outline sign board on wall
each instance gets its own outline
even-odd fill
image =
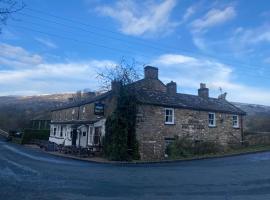
[[[95,103],[95,106],[94,111],[95,115],[104,115],[104,104],[100,103]]]

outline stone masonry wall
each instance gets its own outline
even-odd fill
[[[165,138],[173,138],[177,136],[181,137],[186,136],[191,139],[198,140],[208,140],[217,142],[223,145],[233,144],[240,143],[241,139],[241,128],[233,128],[232,119],[232,114],[216,113],[216,127],[208,127],[208,112],[203,111],[199,111],[184,109],[174,109],[175,117],[175,122],[173,125],[169,125],[165,124],[165,108],[163,107],[147,105],[140,105],[138,110],[136,134],[139,142],[139,149],[142,160],[157,160],[164,158],[165,150]],[[241,127],[241,120],[239,115],[239,127]]]
[[[79,118],[79,120],[87,120],[91,121],[92,120],[94,121],[100,119],[100,116],[94,114],[94,108],[96,102],[104,104],[104,117],[106,117],[110,115],[113,111],[115,107],[116,103],[116,98],[114,97],[110,97],[112,98],[107,98],[103,100],[87,104],[83,105],[82,105],[79,107],[65,108],[67,109],[57,110],[52,112],[52,121],[57,122],[62,122],[67,121],[78,120],[78,116]]]

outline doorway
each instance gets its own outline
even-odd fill
[[[76,146],[77,134],[77,130],[75,129],[73,129],[72,134],[72,146]]]

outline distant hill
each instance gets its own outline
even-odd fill
[[[245,119],[245,127],[246,131],[255,132],[270,132],[270,106],[268,106],[253,104],[239,103],[233,102],[234,105],[240,108],[246,112],[247,114],[246,118]]]
[[[30,120],[34,118],[39,115],[44,115],[48,117],[51,109],[68,101],[68,98],[72,97],[73,94],[53,94],[51,95],[27,96],[4,96],[0,97],[0,128],[6,131],[16,129],[20,129],[28,127]]]
[[[69,93],[63,94],[42,95],[34,96],[0,96],[0,128],[6,130],[16,129],[20,129],[24,128],[28,126],[31,119],[35,118],[41,115],[46,116],[50,116],[50,110],[67,102],[69,98],[74,97],[75,94]],[[231,102],[236,106],[247,112],[245,123],[245,131],[255,132],[259,131],[264,132],[270,132],[270,106],[266,106],[253,104]]]

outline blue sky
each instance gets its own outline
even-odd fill
[[[99,87],[95,72],[102,70],[107,66],[111,67],[123,57],[127,60],[135,59],[141,65],[152,65],[159,68],[160,79],[165,83],[173,80],[177,82],[179,92],[196,94],[200,82],[205,82],[210,89],[210,96],[217,97],[220,92],[219,88],[228,93],[228,100],[233,101],[270,105],[270,20],[270,2],[266,0],[254,1],[208,1],[167,0],[131,1],[71,0],[67,1],[61,0],[25,0],[26,6],[24,10],[14,15],[3,28],[0,37],[0,95],[29,95],[71,92],[87,88],[98,91]]]

